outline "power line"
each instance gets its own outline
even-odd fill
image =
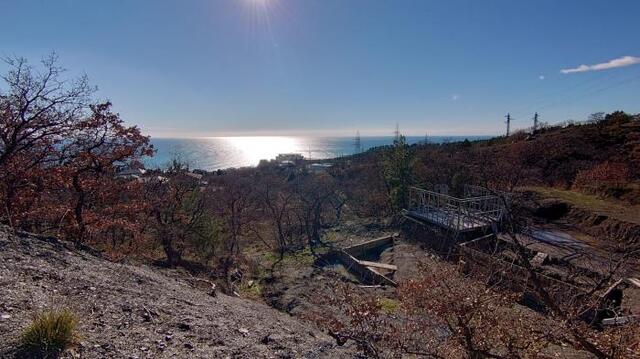
[[[538,110],[542,109],[546,109],[556,107],[560,105],[566,104],[581,98],[583,98],[620,86],[627,84],[640,79],[640,74],[631,78],[628,78],[606,86],[598,88],[594,88],[593,91],[588,92],[583,94],[579,94],[565,98],[563,101],[556,101],[545,106],[538,107]]]
[[[634,73],[623,77],[619,75],[617,76],[611,76],[617,71],[613,70],[602,74],[602,76],[594,77],[573,86],[568,87],[560,91],[556,91],[549,95],[548,99],[540,100],[529,105],[522,106],[516,111],[511,111],[517,115],[522,115],[543,109],[556,106],[564,103],[570,100],[602,91],[602,89],[609,89],[631,81],[635,80]]]
[[[356,136],[354,140],[354,149],[356,155],[362,151],[361,138],[358,130],[356,133]]]
[[[611,89],[631,83],[640,79],[640,73],[635,73],[635,76],[628,77],[616,82],[610,82],[606,81],[598,83],[594,83],[592,78],[590,81],[580,83],[583,84],[590,83],[590,86],[585,87],[580,93],[573,92],[549,102],[540,105],[528,107],[528,112],[535,110],[537,114],[540,110],[552,108],[567,104],[579,99],[588,97]],[[511,121],[517,121],[519,120],[511,116]],[[610,75],[606,80],[613,79]],[[534,117],[534,127],[537,127]],[[603,78],[601,77],[597,79]]]
[[[508,112],[506,116],[506,121],[505,121],[507,126],[506,131],[506,137],[509,137],[510,133],[510,129],[511,117],[509,113]]]

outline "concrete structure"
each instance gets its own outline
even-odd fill
[[[594,264],[587,266],[573,257],[565,255],[566,248],[559,248],[550,243],[542,243],[527,234],[517,234],[516,239],[523,247],[524,253],[516,245],[514,241],[505,236],[487,235],[459,245],[460,259],[464,272],[482,278],[488,282],[506,289],[522,293],[536,306],[544,305],[544,301],[538,297],[532,278],[532,269],[538,281],[553,300],[558,303],[572,303],[578,296],[586,294],[599,282],[608,278],[609,274],[597,269],[603,265]],[[586,321],[604,325],[623,324],[640,315],[640,280],[619,273],[622,277],[601,294],[597,310],[583,313]],[[531,268],[527,269],[523,260],[523,253]]]
[[[386,285],[397,287],[397,283],[387,276],[385,273],[392,273],[397,271],[397,266],[391,264],[375,262],[360,259],[356,257],[366,257],[368,252],[387,247],[392,246],[395,238],[399,235],[395,233],[392,235],[381,237],[335,251],[334,253],[337,259],[351,272],[359,276],[361,280],[367,283]]]

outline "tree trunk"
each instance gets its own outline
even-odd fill
[[[77,192],[78,196],[74,210],[75,220],[78,227],[78,233],[75,239],[75,244],[78,245],[82,244],[84,241],[84,237],[86,230],[86,225],[84,220],[83,215],[85,200],[86,195],[80,183],[79,175],[77,173],[73,178],[73,186],[75,191]]]
[[[174,267],[182,261],[181,254],[180,252],[174,249],[172,245],[172,241],[168,235],[165,236],[162,242],[163,248],[166,256],[167,262],[168,267]]]

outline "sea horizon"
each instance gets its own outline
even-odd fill
[[[151,137],[151,141],[156,151],[155,156],[144,158],[144,163],[147,168],[156,169],[165,169],[173,159],[177,159],[186,164],[192,169],[211,171],[222,169],[257,166],[261,160],[272,160],[280,153],[298,153],[310,160],[322,160],[356,154],[374,148],[392,144],[395,136],[360,136],[360,146],[357,150],[355,137],[343,136],[307,136],[273,135],[255,136],[240,135],[236,136],[176,137]],[[466,139],[470,141],[488,139],[496,136],[476,135],[463,136],[459,134],[450,136],[405,136],[408,144],[424,143],[426,139],[430,143],[459,142]]]

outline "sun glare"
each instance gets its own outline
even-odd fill
[[[223,139],[240,152],[246,161],[254,165],[257,165],[261,159],[274,159],[278,154],[295,152],[299,148],[297,139],[293,137],[275,136],[247,136],[245,137],[224,137]]]

